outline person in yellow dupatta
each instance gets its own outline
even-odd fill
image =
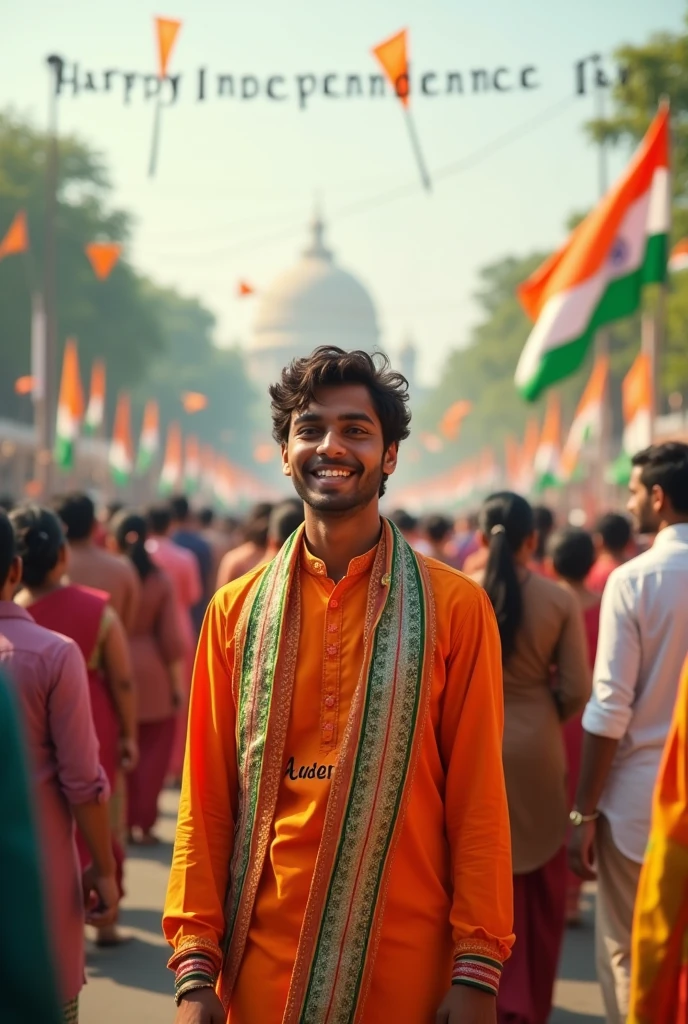
[[[688,658],[684,664],[677,700],[654,795],[651,832],[636,899],[632,938],[630,1011],[627,1024],[684,1024],[688,1019]]]

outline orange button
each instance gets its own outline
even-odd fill
[[[327,654],[330,656],[335,656],[338,652],[338,645],[332,644],[327,646]]]
[[[331,608],[335,609],[339,607],[339,601],[335,598],[330,601],[330,608]]]
[[[333,729],[333,725],[330,723],[326,723],[323,728],[323,732],[325,735],[329,735],[332,733]]]
[[[327,696],[324,703],[326,707],[330,708],[334,707],[335,703],[335,698],[332,696]]]

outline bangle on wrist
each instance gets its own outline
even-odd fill
[[[599,818],[600,812],[596,810],[590,814],[584,814],[575,808],[570,811],[569,820],[574,827],[577,827],[585,823],[593,822]]]

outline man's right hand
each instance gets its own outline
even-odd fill
[[[174,1024],[226,1024],[227,1017],[223,1006],[214,989],[207,987],[191,990],[181,998]]]

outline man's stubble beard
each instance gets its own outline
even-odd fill
[[[320,513],[348,513],[367,507],[374,499],[378,498],[383,478],[382,468],[380,468],[379,475],[376,480],[371,477],[364,487],[360,487],[353,493],[349,495],[323,494],[311,491],[302,476],[298,474],[292,474],[292,482],[298,496],[314,511]]]

